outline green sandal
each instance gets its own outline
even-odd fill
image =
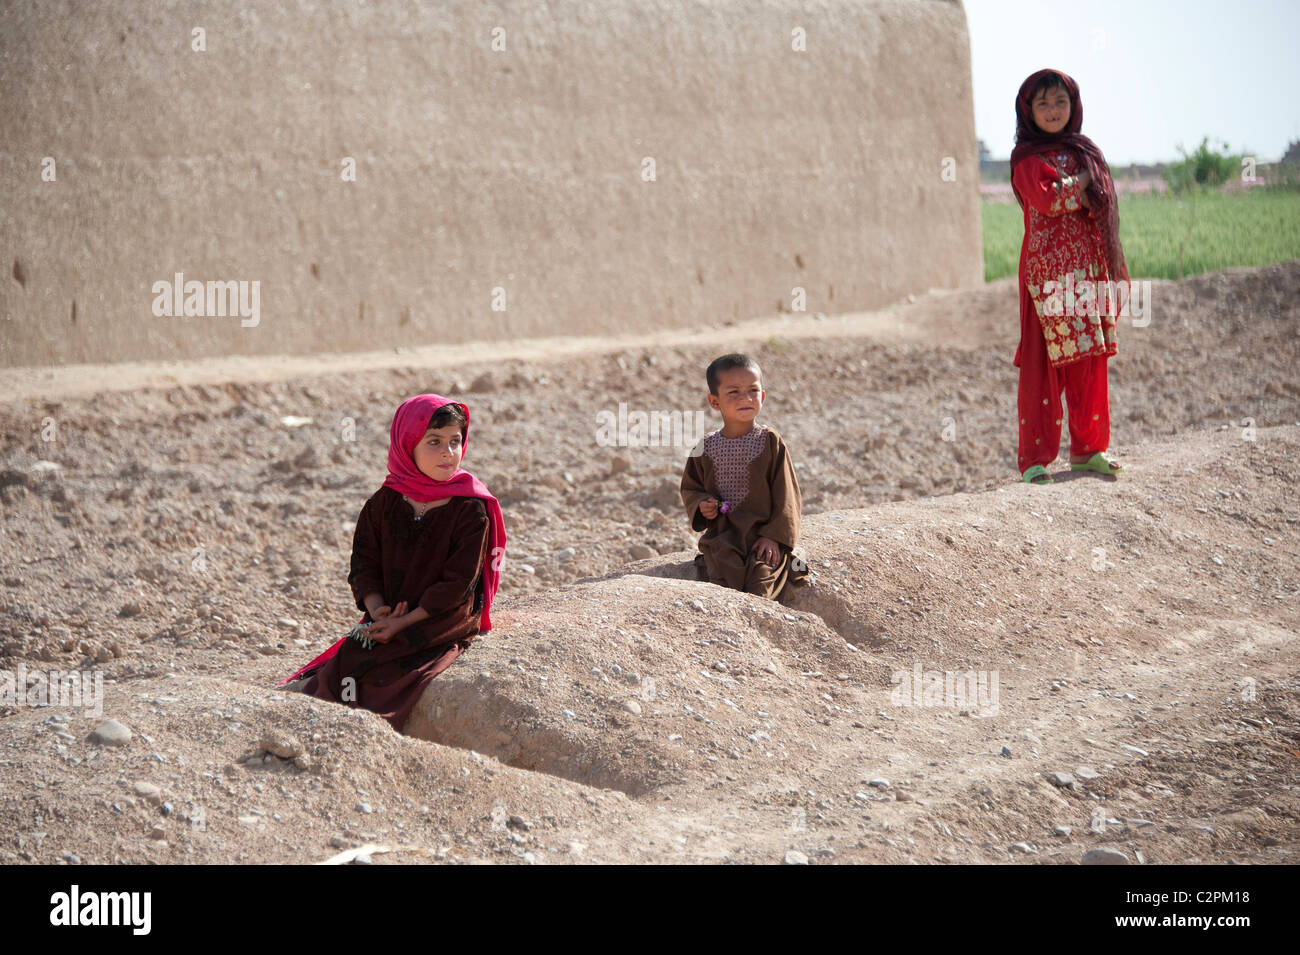
[[[1071,463],[1071,471],[1092,471],[1106,475],[1113,475],[1123,470],[1123,467],[1109,460],[1103,452],[1097,452],[1085,462],[1079,463]]]
[[[1047,471],[1045,467],[1041,465],[1033,465],[1024,472],[1021,479],[1026,483],[1040,485],[1054,483],[1053,479]]]

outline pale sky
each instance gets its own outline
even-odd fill
[[[1192,151],[1205,135],[1228,142],[1229,151],[1255,155],[1261,162],[1278,160],[1291,141],[1300,140],[1300,3],[1295,0],[1218,0],[1080,0],[1053,4],[1038,0],[964,0],[971,41],[976,132],[996,158],[1008,158],[1014,141],[1016,91],[1026,77],[1040,68],[1058,68],[1078,81],[1084,116],[1082,132],[1094,139],[1112,164],[1177,160],[1179,142]]]

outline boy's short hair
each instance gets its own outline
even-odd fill
[[[436,410],[431,417],[425,431],[444,428],[454,425],[459,425],[463,442],[468,423],[465,415],[457,404],[453,402],[449,402]]]
[[[761,369],[755,360],[744,354],[732,353],[715,359],[711,362],[706,371],[706,377],[710,393],[716,397],[719,383],[719,377],[721,373],[738,368],[744,368],[750,370],[761,380],[762,375]]]

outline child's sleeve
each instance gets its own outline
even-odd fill
[[[464,508],[452,530],[453,539],[437,583],[426,588],[419,600],[419,605],[433,619],[472,602],[474,588],[483,569],[490,537],[490,525],[485,506],[475,498],[473,506]]]
[[[797,545],[801,515],[801,494],[790,455],[783,439],[773,430],[770,440],[770,461],[767,474],[770,490],[771,508],[769,521],[756,527],[757,533],[791,549]]]
[[[1031,156],[1019,161],[1013,172],[1013,184],[1028,205],[1044,215],[1057,216],[1073,213],[1083,208],[1080,199],[1082,191],[1077,176],[1058,177],[1056,169],[1038,156]]]
[[[681,497],[693,530],[699,532],[707,529],[708,521],[699,513],[699,503],[715,495],[708,489],[708,479],[705,473],[704,463],[705,459],[701,446],[697,446],[688,458],[684,470],[680,489]]]
[[[373,496],[364,505],[355,527],[350,566],[349,580],[358,608],[363,611],[368,611],[363,598],[372,593],[384,595],[383,576],[382,541],[379,526],[380,516]]]

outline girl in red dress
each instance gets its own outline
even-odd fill
[[[1026,483],[1052,483],[1046,468],[1058,456],[1062,421],[1061,393],[1064,388],[1068,413],[1072,470],[1087,470],[1112,475],[1123,469],[1104,455],[1109,443],[1107,360],[1116,353],[1116,298],[1127,299],[1129,275],[1119,239],[1116,195],[1106,161],[1096,143],[1081,134],[1082,112],[1077,83],[1061,71],[1041,70],[1026,78],[1016,98],[1017,130],[1011,165],[1013,191],[1024,211],[1024,237],[1019,267],[1021,340],[1013,363],[1020,368],[1018,466]]]

